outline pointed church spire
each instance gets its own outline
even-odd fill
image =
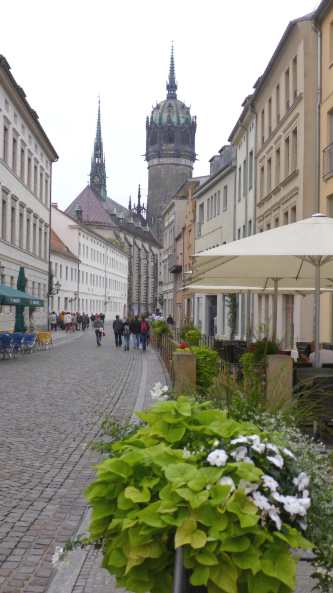
[[[141,202],[141,187],[139,183],[138,188],[138,195],[137,206],[136,208],[137,214],[141,214],[142,209]]]
[[[101,200],[105,201],[107,197],[105,159],[103,149],[101,126],[101,121],[100,98],[98,100],[98,108],[97,121],[96,134],[93,153],[91,163],[90,182],[90,186],[101,199]]]
[[[176,99],[177,97],[177,87],[175,75],[174,53],[174,50],[173,43],[172,41],[171,50],[170,64],[169,73],[169,79],[166,86],[167,90],[167,99]]]
[[[128,210],[131,211],[132,209],[132,205],[131,194],[129,197]]]

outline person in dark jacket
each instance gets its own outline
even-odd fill
[[[138,350],[140,346],[140,320],[138,315],[136,315],[130,324],[131,333],[133,336],[134,345]]]
[[[123,322],[120,320],[119,315],[116,315],[116,318],[113,323],[113,329],[115,337],[115,343],[116,347],[120,347],[123,345],[122,344]]]
[[[146,351],[150,328],[149,324],[144,315],[142,318],[140,324],[140,338],[142,346],[142,351]]]

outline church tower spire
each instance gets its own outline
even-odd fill
[[[107,197],[106,177],[105,160],[103,149],[101,126],[101,121],[100,98],[98,101],[98,109],[96,133],[93,153],[91,161],[90,182],[91,187],[101,200],[105,201]]]
[[[166,85],[167,91],[167,99],[177,99],[177,87],[175,75],[174,51],[174,49],[173,44],[172,42],[171,51],[170,63],[169,74],[169,79]]]

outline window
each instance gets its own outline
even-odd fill
[[[297,60],[297,56],[295,56],[292,63],[292,74],[293,78],[292,82],[293,88],[293,99],[294,101],[297,97],[298,91],[298,83]]]
[[[268,103],[268,136],[270,136],[272,132],[272,100],[273,99],[269,98]]]
[[[254,155],[253,154],[253,150],[251,150],[249,154],[249,190],[251,190],[253,186],[253,159]]]
[[[275,228],[279,227],[279,217],[276,217],[274,221],[274,226]]]
[[[218,190],[217,195],[217,214],[219,217],[220,213],[220,194],[221,194],[220,190]]]
[[[260,197],[263,197],[264,195],[264,166],[260,167]]]
[[[62,264],[59,264],[59,278],[62,279]]]
[[[43,228],[39,227],[38,245],[38,254],[41,259],[42,257],[42,229]]]
[[[288,215],[288,211],[285,211],[283,214],[283,224],[286,225],[288,224],[289,220],[288,221],[289,216]]]
[[[289,68],[288,68],[285,73],[285,107],[286,113],[289,109],[290,105],[290,75]]]
[[[9,131],[7,126],[5,125],[3,129],[3,158],[7,163],[8,161],[8,143]]]
[[[290,222],[292,223],[296,222],[296,206],[294,206],[291,208],[290,215]]]
[[[272,224],[268,223],[266,225],[266,230],[270,230],[271,229],[271,225]]]
[[[207,201],[207,221],[210,220],[210,197]]]
[[[30,236],[31,222],[29,217],[28,216],[26,223],[26,250],[29,251],[30,251]]]
[[[33,224],[33,246],[32,250],[34,254],[36,254],[37,242],[37,226],[35,221]]]
[[[44,232],[44,259],[47,260],[48,258],[48,233],[46,229]]]
[[[31,158],[32,157],[28,156],[27,169],[27,185],[31,190],[31,184],[32,180],[31,175],[31,171],[32,167]]]
[[[265,116],[264,109],[262,109],[261,114],[261,143],[264,144],[265,138]]]
[[[277,84],[276,89],[276,118],[277,124],[279,123],[281,115],[280,114],[280,86],[281,85]]]
[[[252,233],[252,222],[253,221],[249,220],[248,225],[248,235],[250,236]]]
[[[2,199],[2,211],[1,230],[1,236],[3,240],[6,240],[7,238],[7,201],[4,199]]]
[[[270,157],[267,161],[267,193],[270,193],[272,188],[271,177],[272,177],[271,172],[272,174],[272,160]]]
[[[45,178],[45,184],[44,199],[46,206],[48,203],[48,199],[49,189],[48,185],[49,181],[48,183],[48,178]]]
[[[37,195],[38,177],[37,178],[38,172],[37,164],[35,164],[34,167],[34,183],[33,190],[36,195]]]
[[[226,184],[223,189],[223,211],[226,211],[228,206],[228,187]]]
[[[288,176],[290,171],[290,140],[288,136],[285,140],[285,176]]]
[[[19,216],[19,238],[18,236],[19,242],[19,246],[22,250],[23,246],[23,213],[22,209],[20,209]]]
[[[280,183],[280,179],[281,161],[281,153],[280,148],[278,148],[276,149],[275,162],[275,184],[276,186]]]
[[[241,230],[239,227],[237,234],[237,239],[239,240],[241,237]]]
[[[25,181],[25,152],[24,147],[21,147],[20,156],[20,177],[23,182]]]
[[[297,128],[295,128],[292,132],[292,171],[296,170],[297,168],[298,149],[297,142],[298,141],[297,136]]]
[[[12,168],[15,173],[17,172],[17,141],[16,137],[13,137],[12,142]]]
[[[243,163],[243,197],[247,196],[246,195],[247,181],[246,176],[247,178],[247,171],[246,160],[244,160]]]
[[[217,211],[217,194],[216,191],[212,199],[213,201],[213,216],[216,217]]]
[[[241,176],[242,174],[241,167],[239,167],[238,172],[238,201],[242,200],[241,199],[241,190],[242,180]]]
[[[43,191],[44,187],[43,178],[43,174],[44,173],[40,172],[39,193],[39,197],[42,202],[43,200]]]
[[[12,244],[15,244],[16,234],[16,209],[13,205],[11,208],[11,235],[10,240]]]
[[[243,224],[242,233],[243,238],[246,237],[246,226],[244,225]]]

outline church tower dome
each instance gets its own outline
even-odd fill
[[[161,214],[164,209],[181,184],[192,176],[193,164],[196,158],[195,149],[196,118],[191,116],[190,108],[177,98],[177,86],[175,74],[175,66],[173,45],[171,51],[169,75],[166,87],[167,92],[166,99],[156,104],[146,122],[146,152],[145,157],[148,163],[148,184],[147,217],[150,225],[158,239],[162,240]]]

